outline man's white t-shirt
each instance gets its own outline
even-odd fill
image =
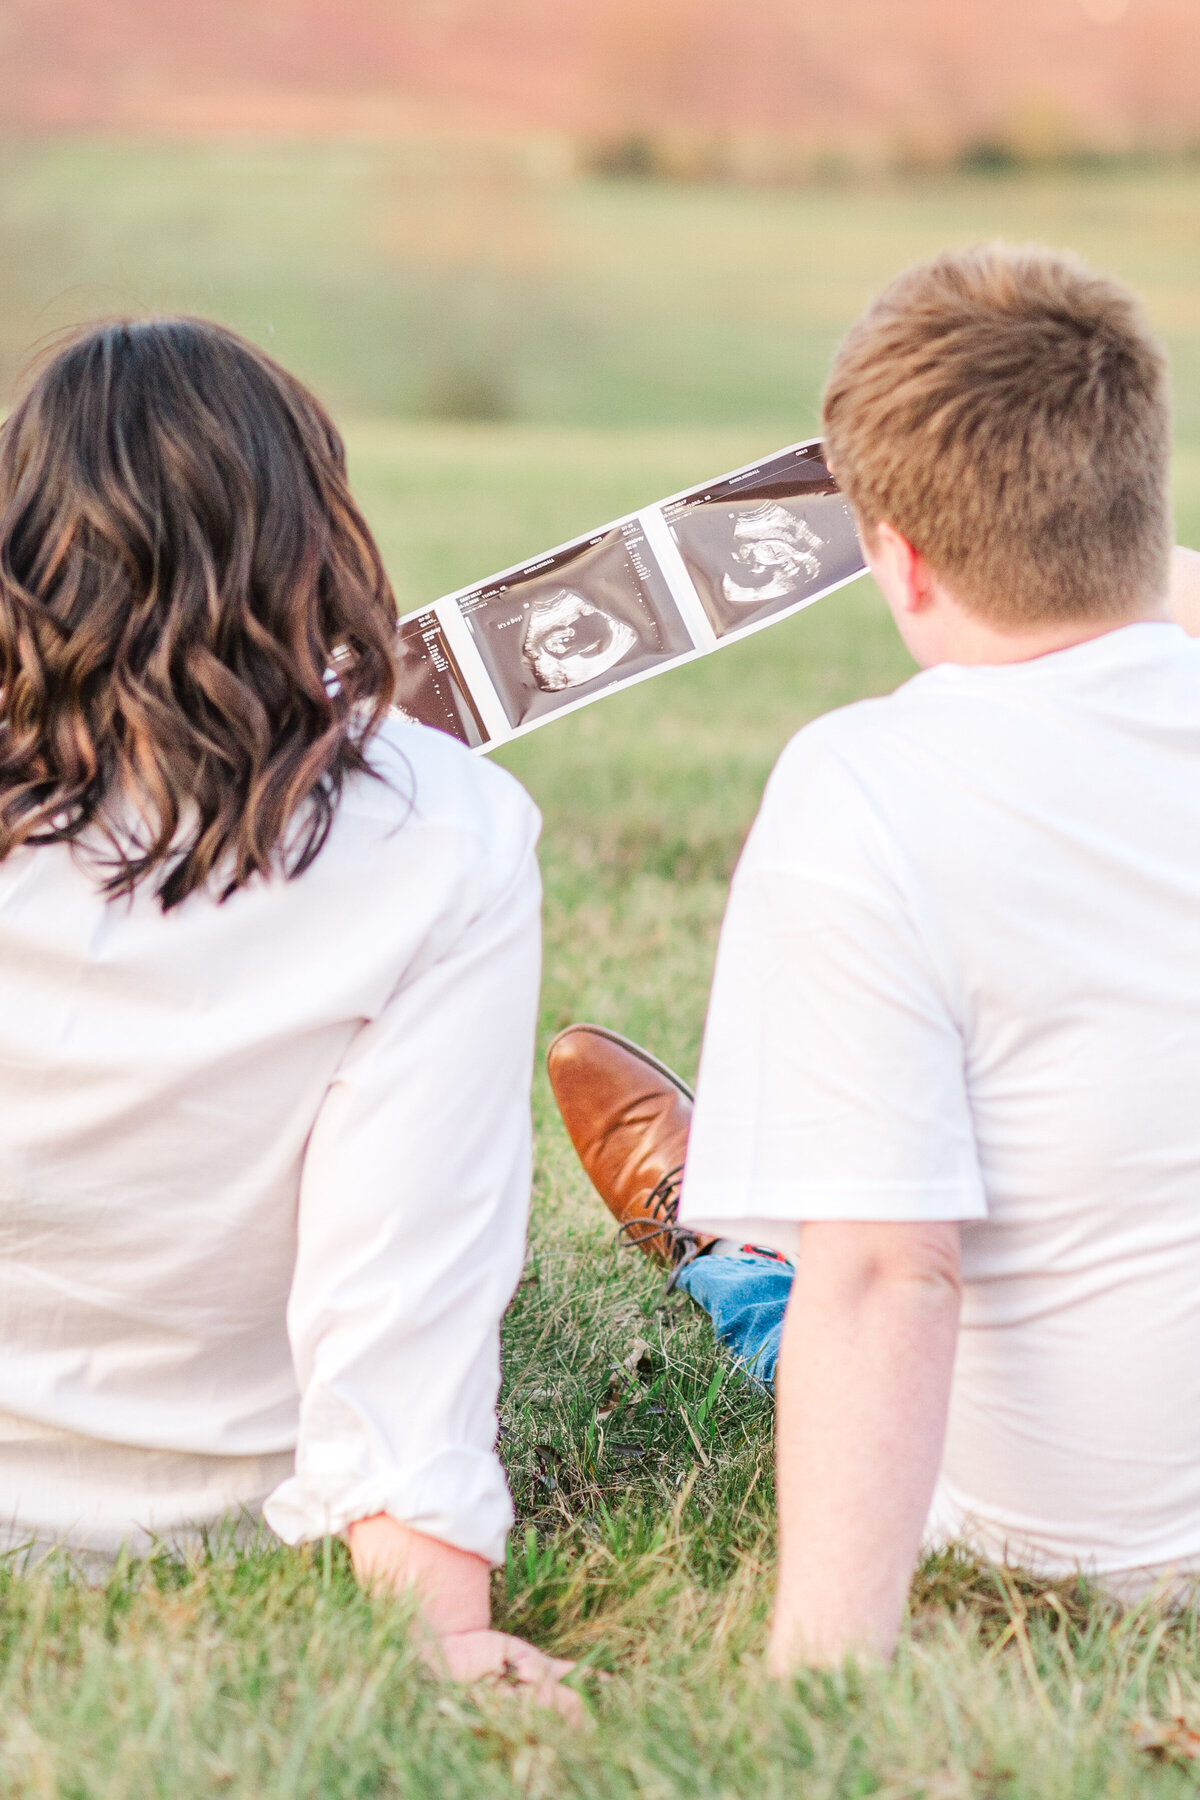
[[[984,1551],[1059,1571],[1081,1566],[1118,1580],[1134,1570],[1200,1569],[1200,644],[1169,623],[1141,623],[1021,664],[927,670],[890,695],[822,717],[794,738],[775,769],[736,876],[718,953],[681,1214],[686,1222],[796,1252],[805,1220],[961,1220],[965,1292],[948,1436],[928,1539],[965,1536]]]

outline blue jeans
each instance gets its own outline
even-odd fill
[[[793,1265],[748,1251],[730,1255],[703,1255],[684,1266],[674,1285],[685,1291],[710,1314],[717,1336],[725,1343],[741,1366],[755,1379],[768,1388],[773,1386],[785,1311],[794,1273]]]

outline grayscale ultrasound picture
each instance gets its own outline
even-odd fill
[[[807,597],[861,571],[864,565],[851,511],[823,460],[820,445],[785,452],[662,507],[663,513],[717,637],[793,608]]]
[[[463,595],[456,601],[514,729],[671,660],[695,647],[637,521],[627,521]]]
[[[444,731],[472,749],[485,742],[486,734],[455,663],[436,615],[430,610],[400,626],[397,686],[394,709],[408,720]]]

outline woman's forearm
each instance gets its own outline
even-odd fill
[[[801,1663],[836,1663],[852,1651],[887,1657],[894,1646],[942,1453],[959,1313],[957,1225],[806,1224],[776,1377],[780,1547],[779,1582],[769,1655],[772,1672],[782,1675]]]
[[[490,1628],[490,1569],[485,1559],[419,1533],[382,1513],[352,1524],[346,1532],[356,1573],[362,1585],[415,1596],[427,1634],[421,1647],[426,1662],[436,1675],[468,1683],[485,1682],[516,1686],[532,1694],[533,1699],[579,1725],[585,1715],[578,1695],[561,1684],[575,1665],[548,1655],[521,1639]]]
[[[400,1593],[411,1593],[419,1605],[422,1618],[434,1636],[487,1629],[490,1622],[490,1568],[483,1558],[417,1532],[383,1513],[352,1523],[346,1534],[356,1575],[363,1585],[384,1587]]]

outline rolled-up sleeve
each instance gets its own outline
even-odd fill
[[[382,1012],[358,1032],[322,1105],[306,1153],[300,1191],[297,1261],[287,1320],[302,1403],[295,1471],[266,1501],[265,1520],[288,1543],[339,1532],[355,1520],[382,1512],[431,1537],[499,1562],[512,1515],[508,1488],[495,1450],[500,1321],[523,1265],[532,1154],[529,1097],[540,966],[540,886],[535,855],[537,813],[528,803],[515,825],[524,838],[483,883],[483,900],[451,940],[398,985]]]

